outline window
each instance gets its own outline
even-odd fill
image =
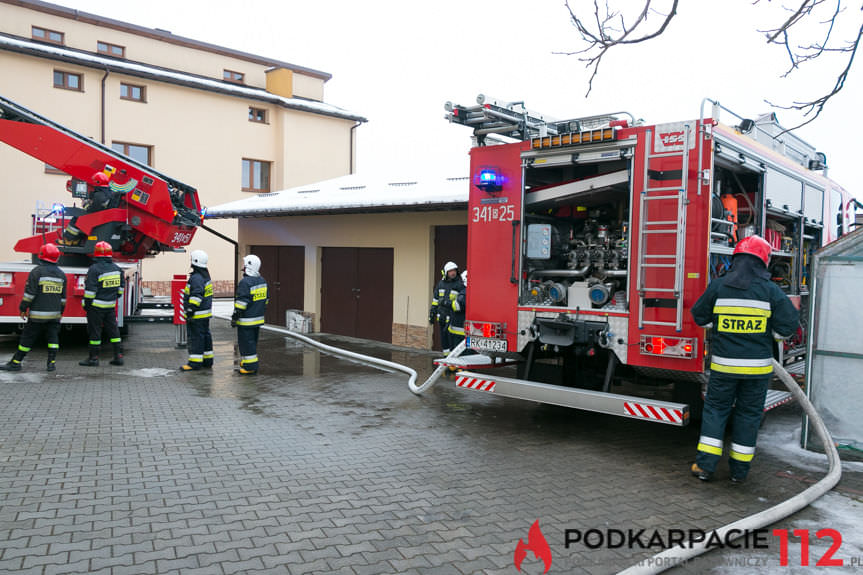
[[[242,73],[225,69],[223,72],[223,79],[230,82],[243,84],[244,80],[244,74]]]
[[[152,147],[150,146],[114,141],[111,146],[114,151],[121,153],[145,165],[152,165]]]
[[[140,102],[146,102],[146,87],[144,86],[122,83],[120,84],[120,98],[122,99]]]
[[[123,58],[125,57],[125,47],[108,43],[107,42],[97,41],[97,52],[100,54]]]
[[[53,86],[56,88],[80,91],[83,91],[82,75],[80,74],[56,70],[53,71]]]
[[[270,162],[248,159],[242,159],[242,191],[254,192],[261,193],[270,191]]]
[[[253,122],[262,123],[267,123],[267,110],[263,109],[251,107],[249,109],[249,121]]]
[[[57,44],[64,45],[64,33],[35,26],[32,26],[32,38],[36,40]]]

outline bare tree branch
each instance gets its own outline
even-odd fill
[[[863,32],[862,24],[854,40],[842,42],[834,38],[839,17],[845,11],[842,0],[799,0],[795,8],[782,8],[788,13],[782,24],[774,28],[758,31],[765,34],[767,43],[783,47],[790,62],[788,69],[780,77],[785,78],[806,63],[825,58],[845,58],[845,64],[831,89],[821,96],[810,101],[794,101],[791,105],[783,106],[768,102],[772,107],[802,112],[803,117],[812,116],[791,130],[796,129],[813,121],[820,115],[828,101],[841,91],[852,67]],[[579,59],[591,70],[586,97],[590,94],[601,63],[608,51],[616,46],[639,44],[661,36],[677,13],[679,0],[674,0],[668,14],[659,13],[653,6],[654,0],[642,0],[639,11],[631,10],[634,18],[628,25],[624,14],[611,8],[609,0],[593,0],[593,15],[587,15],[585,8],[577,9],[573,7],[579,0],[566,0],[565,4],[572,22],[586,46],[582,50],[557,53],[568,55],[580,55]],[[821,34],[819,39],[800,44],[794,43],[794,36],[804,27],[801,33],[811,33],[805,23],[811,23],[816,19],[830,1],[836,2],[831,15],[819,22]],[[654,14],[662,16],[661,25],[650,28],[649,17]],[[752,5],[759,4],[761,0],[752,0]]]
[[[831,91],[823,96],[811,101],[795,101],[791,106],[785,106],[777,105],[767,101],[771,106],[783,109],[797,110],[803,112],[804,117],[814,112],[813,116],[807,120],[791,128],[786,129],[785,131],[792,131],[808,124],[815,120],[822,112],[826,103],[843,89],[846,80],[853,63],[860,41],[863,36],[863,26],[861,26],[854,41],[850,50],[850,55],[845,67],[839,75]]]
[[[585,55],[578,60],[585,62],[585,66],[592,69],[585,96],[589,95],[592,90],[593,81],[597,75],[603,57],[612,46],[638,44],[655,38],[663,34],[676,14],[679,0],[673,0],[673,4],[668,14],[663,16],[663,22],[656,29],[641,36],[633,36],[640,26],[646,23],[651,13],[659,13],[651,8],[652,0],[645,0],[641,11],[631,25],[627,25],[623,15],[610,9],[608,0],[604,1],[604,11],[600,6],[599,0],[594,0],[593,20],[592,29],[584,18],[576,13],[568,0],[565,3],[572,22],[587,45],[584,49],[571,52],[559,52],[566,55]],[[619,19],[620,31],[613,27],[611,23]]]

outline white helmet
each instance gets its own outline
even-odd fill
[[[444,266],[443,270],[445,274],[449,272],[450,270],[454,270],[458,269],[458,268],[457,264],[451,261],[448,261]]]
[[[462,272],[461,277],[462,281],[465,286],[466,287],[467,287],[468,281],[468,273],[466,269]]]
[[[261,268],[261,260],[257,255],[251,254],[244,257],[243,262],[243,270],[246,275],[251,277],[255,277],[259,276],[260,266]]]
[[[202,250],[195,250],[191,252],[191,265],[196,267],[203,268],[207,268],[208,256],[206,252]]]

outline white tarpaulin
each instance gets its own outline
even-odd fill
[[[840,454],[847,455],[854,454],[863,455],[863,418],[859,412],[863,402],[863,297],[863,228],[858,230],[816,252],[813,262],[813,308],[810,313],[811,330],[807,358],[807,393],[840,447]],[[807,449],[822,450],[815,435],[807,427],[803,442]]]

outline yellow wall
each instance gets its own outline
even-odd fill
[[[177,69],[221,80],[223,76],[223,70],[227,69],[245,74],[245,85],[266,87],[265,71],[269,66],[198,49],[190,48],[128,32],[120,31],[8,4],[0,4],[0,28],[3,32],[31,39],[32,25],[64,33],[67,47],[95,53],[97,40],[126,47],[125,57],[132,61],[143,62],[171,69]],[[323,79],[298,73],[294,95],[323,101]],[[170,29],[170,22],[165,25]]]
[[[289,110],[273,104],[112,73],[105,79],[105,144],[118,141],[152,146],[154,169],[197,188],[202,205],[212,206],[249,196],[241,190],[241,159],[248,158],[271,162],[271,191],[345,175],[350,170],[349,141],[353,121]],[[103,71],[0,50],[0,94],[94,140],[100,140],[101,83]],[[222,67],[231,68],[231,59],[23,9],[0,3],[0,30],[29,37],[31,24],[66,32],[67,45],[95,51],[95,39],[127,45],[127,56],[135,58],[132,49],[146,50],[147,62],[163,64],[220,77]],[[34,212],[36,201],[73,203],[65,189],[66,175],[45,175],[42,163],[0,142],[0,192],[4,199],[4,225],[0,231],[0,261],[27,257],[13,252],[14,242],[31,234],[30,215]],[[209,253],[214,280],[233,280],[233,246],[201,229],[189,249],[203,249]],[[145,281],[165,281],[188,268],[188,254],[162,254],[144,261]],[[84,92],[53,89],[53,73],[55,69],[83,74]],[[120,82],[147,86],[147,103],[119,99]],[[229,236],[237,238],[236,220],[210,220],[206,224]],[[249,106],[268,110],[268,124],[247,121]],[[259,65],[261,86],[265,83],[263,67]]]
[[[306,247],[304,295],[305,300],[304,309],[315,313],[317,330],[320,326],[320,264],[322,247],[382,247],[394,249],[393,322],[421,326],[426,325],[433,284],[439,274],[433,269],[433,232],[436,225],[467,225],[467,211],[462,211],[371,214],[352,214],[321,216],[301,216],[270,218],[245,218],[240,220],[241,254],[249,253],[251,245],[302,245]]]

